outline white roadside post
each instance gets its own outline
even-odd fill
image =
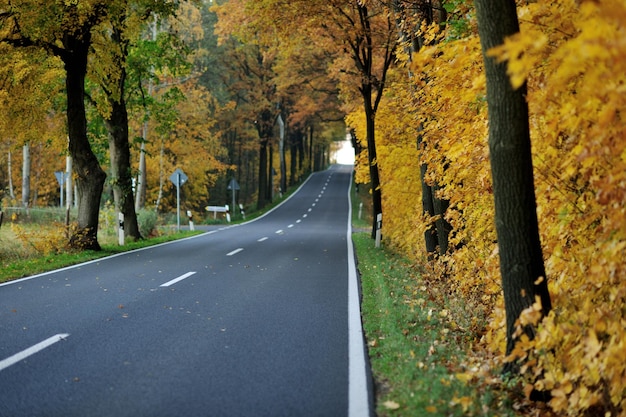
[[[375,247],[378,248],[381,246],[381,239],[382,219],[382,213],[378,213],[377,215],[376,228],[375,243]]]
[[[189,219],[189,225],[190,231],[194,231],[195,230],[193,220],[193,215],[191,211],[189,210],[187,210],[187,215]]]
[[[125,243],[124,221],[124,215],[121,211],[118,214],[118,244],[122,247]]]

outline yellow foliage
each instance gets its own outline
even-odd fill
[[[626,407],[626,151],[626,3],[622,0],[579,1],[575,0],[540,0],[523,5],[519,10],[522,31],[489,53],[506,62],[514,86],[527,82],[538,213],[548,283],[555,309],[541,322],[534,341],[522,336],[511,358],[528,358],[523,368],[528,377],[525,392],[533,388],[552,392],[551,409],[560,415],[625,415]],[[478,35],[470,34],[465,38],[439,43],[412,56],[411,77],[400,69],[390,75],[390,86],[377,115],[377,153],[382,187],[385,241],[418,260],[425,259],[423,233],[430,220],[422,214],[419,175],[420,162],[428,165],[427,181],[441,186],[440,194],[451,202],[446,217],[453,227],[450,245],[454,249],[429,264],[431,275],[437,274],[451,294],[462,298],[476,315],[484,314],[487,325],[481,331],[480,346],[502,358],[505,344],[504,323],[487,142],[487,122],[484,75]],[[535,323],[541,316],[541,305],[534,305],[520,317],[520,324]],[[367,158],[359,157],[357,171],[359,181],[367,181]],[[364,122],[354,113],[348,123],[364,138]],[[422,147],[417,149],[418,134],[422,134]]]
[[[39,254],[43,255],[58,254],[69,251],[68,242],[67,231],[65,226],[61,224],[56,224],[51,227],[32,229],[26,229],[16,224],[12,224],[11,229],[17,238],[26,246],[31,248]]]

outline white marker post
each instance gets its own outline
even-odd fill
[[[123,246],[125,242],[124,221],[124,215],[121,211],[118,214],[118,242],[120,246]]]
[[[193,220],[193,215],[191,211],[187,210],[187,215],[189,219],[189,225],[190,231],[194,231],[195,230]]]
[[[377,215],[376,228],[375,243],[375,247],[378,248],[381,246],[381,239],[382,219],[382,213],[378,213]]]

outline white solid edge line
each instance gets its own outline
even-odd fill
[[[189,277],[197,273],[195,271],[191,271],[191,272],[186,273],[176,278],[165,283],[160,285],[160,287],[168,287]]]
[[[1,371],[14,364],[56,343],[69,337],[69,334],[63,333],[52,336],[37,344],[30,347],[7,358],[1,361],[0,362],[0,371]]]
[[[357,417],[370,416],[370,408],[367,379],[366,370],[366,364],[364,340],[361,318],[360,301],[358,283],[352,239],[352,228],[351,224],[352,208],[351,202],[350,187],[348,187],[348,204],[349,208],[348,213],[347,241],[348,261],[348,309],[349,365],[349,380],[348,417]]]

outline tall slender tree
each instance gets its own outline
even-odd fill
[[[539,299],[543,316],[550,311],[551,305],[540,241],[536,208],[528,110],[526,99],[526,83],[517,89],[513,88],[507,74],[506,62],[498,62],[488,53],[493,47],[503,44],[506,37],[520,32],[515,0],[495,2],[491,0],[475,0],[480,39],[487,81],[487,94],[489,129],[489,145],[495,207],[495,219],[499,250],[500,266],[506,313],[507,331],[507,354],[511,353],[520,334],[517,330],[518,320],[523,310],[531,306]],[[531,339],[534,335],[534,329],[531,324],[522,329]],[[514,371],[517,365],[511,362],[506,366],[505,371]]]

